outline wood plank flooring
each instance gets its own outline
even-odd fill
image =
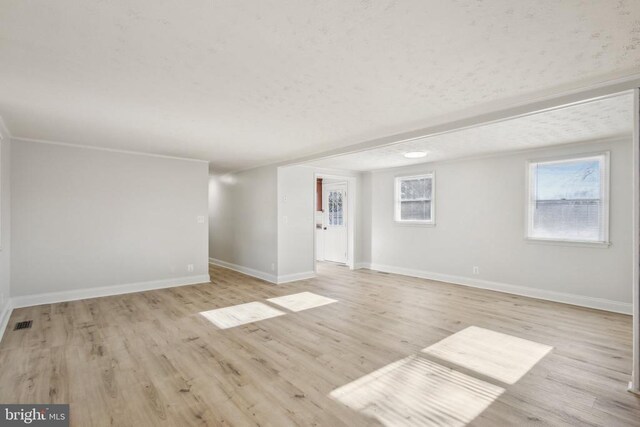
[[[469,424],[480,426],[529,425],[640,426],[640,398],[626,391],[631,369],[631,317],[449,284],[365,270],[351,271],[344,267],[322,263],[318,278],[275,286],[223,268],[211,267],[212,283],[16,309],[0,345],[0,403],[70,403],[72,426],[188,426],[192,425],[233,426],[340,426],[381,425],[380,420],[348,407],[329,396],[331,392],[396,361],[410,356],[469,326],[476,326],[554,347],[552,351],[514,384],[503,384],[451,365],[455,370],[506,390]],[[309,291],[339,301],[296,313],[272,304],[287,315],[221,330],[198,313],[253,301],[269,304],[267,299]],[[34,319],[32,330],[12,331],[14,322]]]

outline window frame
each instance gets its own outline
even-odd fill
[[[610,190],[610,151],[597,152],[574,154],[542,158],[531,159],[526,162],[526,183],[527,187],[525,205],[525,224],[524,237],[527,242],[532,243],[557,245],[566,246],[599,247],[606,248],[611,245],[609,228]],[[534,214],[533,210],[535,205],[534,200],[536,189],[533,170],[534,165],[542,163],[559,163],[572,162],[591,159],[596,159],[600,162],[601,170],[600,201],[601,199],[601,223],[603,240],[588,240],[557,238],[545,238],[532,236],[534,218]]]
[[[435,226],[435,214],[436,184],[435,171],[418,174],[406,175],[398,175],[394,177],[394,220],[397,225],[434,226]],[[400,193],[401,183],[403,180],[416,179],[423,179],[426,178],[431,179],[432,185],[431,203],[430,210],[431,215],[429,220],[402,220],[400,216],[401,212],[400,208],[401,206]]]

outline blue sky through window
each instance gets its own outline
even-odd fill
[[[574,161],[549,163],[538,163],[534,169],[536,184],[536,200],[585,199],[600,199],[600,162],[596,159],[586,159]]]

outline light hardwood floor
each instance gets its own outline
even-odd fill
[[[379,421],[349,408],[328,395],[334,390],[391,363],[407,357],[471,325],[549,345],[554,349],[513,385],[498,384],[506,390],[470,424],[482,426],[525,425],[640,425],[640,398],[626,391],[631,365],[631,318],[627,316],[414,278],[322,264],[318,278],[276,286],[222,268],[211,267],[212,283],[18,309],[14,310],[0,347],[0,403],[71,403],[71,424],[75,426],[186,426],[190,425],[331,426],[380,425]],[[222,331],[198,313],[205,311],[255,301],[307,291],[339,301],[319,307],[280,316]],[[12,332],[14,322],[33,318],[33,329]]]

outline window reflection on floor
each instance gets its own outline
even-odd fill
[[[450,336],[416,354],[390,364],[331,392],[330,397],[361,413],[375,418],[385,426],[465,426],[478,416],[506,391],[507,385],[514,384],[552,350],[550,346],[481,328],[472,326]],[[456,366],[465,369],[465,374],[456,370]]]
[[[391,364],[331,392],[330,396],[353,409],[375,418],[386,426],[464,426],[474,419],[504,392],[503,388],[466,375],[433,362],[417,355],[414,355]]]
[[[542,344],[505,334],[474,326],[471,326],[440,341],[433,345],[422,350],[423,353],[439,358],[490,377],[507,384],[514,384],[548,353],[551,351],[552,347]]]
[[[279,316],[285,315],[286,313],[271,306],[260,302],[252,302],[243,304],[201,312],[200,314],[213,324],[222,329],[226,329],[245,324],[260,321]],[[269,302],[285,308],[291,311],[296,312],[326,305],[337,302],[337,300],[326,297],[309,292],[303,292],[275,298],[268,299]]]
[[[279,316],[285,315],[285,313],[263,303],[257,302],[243,304],[201,312],[200,314],[216,326],[222,329],[226,329],[245,324],[263,320]]]
[[[309,292],[303,292],[269,299],[268,301],[292,311],[296,312],[305,310],[337,302],[337,300],[326,297]]]

